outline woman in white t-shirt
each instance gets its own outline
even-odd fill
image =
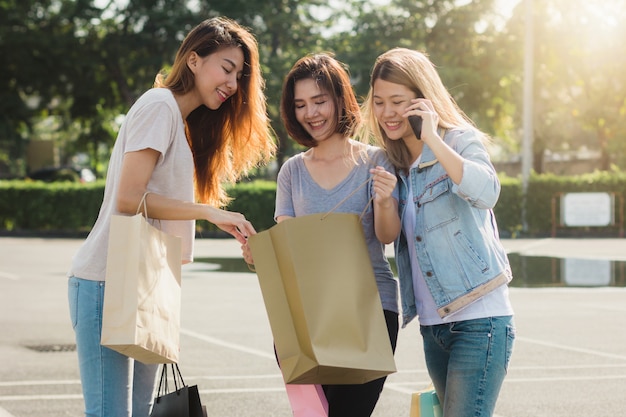
[[[149,219],[158,219],[161,230],[180,237],[182,242],[182,263],[192,262],[195,219],[206,219],[242,242],[256,231],[244,215],[219,209],[229,201],[222,184],[227,181],[234,182],[251,168],[269,161],[275,151],[268,118],[256,40],[249,32],[230,19],[215,18],[204,21],[190,31],[179,48],[173,66],[167,75],[158,74],[154,87],[142,95],[130,109],[120,130],[110,158],[103,201],[97,220],[86,240],[75,256],[69,272],[69,302],[71,318],[75,333],[86,415],[92,417],[147,417],[150,411],[157,374],[157,365],[146,365],[99,345],[110,217],[116,214],[134,215],[145,192]]]

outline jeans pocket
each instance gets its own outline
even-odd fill
[[[506,340],[505,361],[504,368],[508,373],[508,368],[513,350],[514,342],[516,334],[516,330],[514,325],[511,324],[506,326]]]
[[[480,336],[488,336],[492,333],[493,327],[492,318],[489,317],[485,318],[480,318],[460,321],[451,323],[450,327],[450,331],[452,334],[459,333],[472,334]]]
[[[74,277],[70,277],[68,283],[68,294],[69,310],[72,327],[74,330],[77,325],[78,316],[77,312],[78,306],[78,300],[79,284],[78,280]]]

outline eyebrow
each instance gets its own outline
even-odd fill
[[[327,93],[320,93],[310,98],[314,100],[317,99],[324,97],[328,97],[330,95]],[[307,99],[304,99],[294,98],[294,101],[304,101]]]
[[[223,58],[223,62],[224,61],[231,65],[233,68],[237,66],[236,65],[235,62],[227,58]]]
[[[390,99],[401,98],[405,98],[409,97],[405,94],[395,94],[389,97]],[[376,98],[382,98],[381,96],[374,94],[373,97]]]

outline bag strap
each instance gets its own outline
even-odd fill
[[[158,390],[158,396],[163,396],[169,393],[168,378],[168,364],[162,364],[162,370]],[[172,377],[174,384],[174,391],[178,391],[186,386],[184,381],[180,370],[178,364],[171,364],[170,367],[171,367]]]
[[[173,375],[174,373],[174,380],[177,392],[179,388],[178,389],[177,381],[180,382],[180,388],[182,388],[186,386],[182,376],[182,374],[177,363],[173,363],[175,364],[171,364],[172,370]]]
[[[158,393],[157,396],[162,396],[168,393],[169,392],[168,388],[167,373],[167,365],[163,363],[162,370],[159,385],[157,393]]]
[[[359,190],[371,182],[371,177],[368,178],[337,204],[321,217],[322,220],[326,218],[330,214],[333,212],[340,206],[344,203],[351,197]],[[370,205],[373,200],[374,196],[372,195],[367,203],[364,208],[359,217],[360,221],[367,210],[368,206]]]
[[[147,191],[143,194],[136,211],[136,215],[137,213],[138,215],[143,204],[143,210],[144,216],[146,219],[148,218],[147,213],[147,207],[146,196],[151,192]]]
[[[137,213],[138,215],[143,204],[143,213],[144,217],[148,222],[147,205],[146,198],[149,193],[151,193],[150,191],[146,191],[143,195],[140,201],[136,211],[136,215]],[[160,231],[161,229],[161,221],[160,219],[156,219],[152,221],[154,222],[158,222],[158,227]]]

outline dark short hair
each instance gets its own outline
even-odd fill
[[[305,56],[296,62],[284,80],[281,101],[281,116],[287,132],[296,142],[307,147],[314,147],[318,145],[303,126],[297,121],[295,113],[295,82],[306,79],[313,79],[323,91],[330,95],[335,104],[336,116],[336,132],[340,133],[345,136],[352,136],[361,121],[359,106],[352,88],[347,68],[330,54],[326,53],[319,53]]]

